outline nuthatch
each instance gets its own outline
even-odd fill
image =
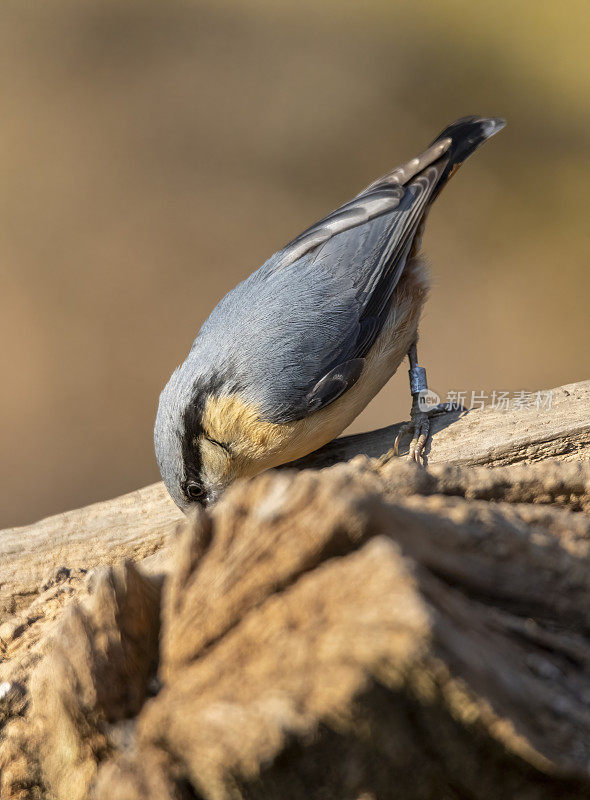
[[[161,394],[154,432],[156,456],[165,485],[176,503],[186,511],[192,503],[213,503],[231,482],[296,459],[315,450],[342,433],[396,371],[405,355],[409,356],[413,438],[409,455],[418,461],[428,433],[428,417],[416,401],[427,388],[425,371],[418,366],[416,347],[419,318],[428,290],[428,276],[418,252],[428,209],[457,168],[480,144],[505,126],[503,119],[469,116],[454,122],[421,154],[369,185],[363,192],[303,232],[225,296],[204,323],[182,365],[177,368]]]

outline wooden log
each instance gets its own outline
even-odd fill
[[[462,465],[504,466],[519,463],[532,463],[549,459],[566,461],[590,458],[590,380],[563,386],[549,391],[541,397],[537,409],[534,395],[529,406],[521,408],[513,404],[505,411],[491,405],[465,413],[453,412],[433,417],[430,437],[425,450],[427,464],[452,463]],[[398,423],[388,427],[357,435],[341,437],[295,463],[300,468],[316,468],[347,460],[359,454],[377,458],[391,448],[403,423]],[[402,454],[407,452],[407,436],[400,450]],[[550,400],[544,407],[542,403],[548,396]]]
[[[376,459],[390,448],[399,426],[338,440],[292,466],[235,485],[213,510],[198,512],[180,539],[175,534],[183,518],[160,484],[0,534],[0,795],[14,800],[165,797],[248,798],[393,797],[388,787],[395,784],[403,797],[590,797],[590,639],[588,635],[590,507],[590,382],[555,389],[551,406],[538,411],[486,409],[436,418],[426,470],[397,458]]]
[[[235,485],[212,511],[198,511],[176,540],[161,594],[158,583],[129,564],[94,570],[87,581],[58,575],[30,616],[41,615],[70,588],[76,595],[55,626],[45,624],[47,647],[32,675],[0,676],[0,724],[7,719],[0,741],[0,795],[7,800],[189,800],[320,800],[327,797],[423,800],[432,797],[483,800],[511,797],[555,800],[590,797],[590,570],[590,482],[590,463],[582,461],[487,468],[438,464],[427,471],[394,458],[383,465],[363,456],[325,470],[275,471]],[[27,654],[27,619],[6,654],[21,667]]]
[[[183,516],[170,499],[162,484],[158,483],[110,500],[60,514],[30,525],[0,531],[0,623],[28,605],[60,568],[88,569],[99,564],[110,565],[125,557],[135,560],[143,559],[161,550]],[[428,464],[487,465],[526,464],[544,460],[579,460],[590,456],[590,380],[553,389],[551,407],[525,410],[514,408],[504,411],[488,407],[464,414],[448,413],[434,418],[431,438],[427,446]],[[376,457],[390,450],[402,422],[387,428],[337,439],[315,453],[289,466],[297,468],[319,468],[350,459],[359,454]],[[402,456],[407,450],[407,439],[399,450]]]

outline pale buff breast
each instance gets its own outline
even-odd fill
[[[412,258],[407,264],[392,298],[391,308],[383,329],[366,358],[365,366],[357,383],[340,398],[325,408],[300,421],[284,424],[261,422],[255,409],[248,406],[238,397],[212,397],[208,400],[203,419],[204,429],[211,438],[232,443],[234,457],[230,460],[213,445],[205,441],[201,445],[204,465],[211,478],[229,480],[241,476],[251,476],[264,470],[299,458],[317,449],[341,434],[359,414],[393,375],[417,338],[419,318],[428,292],[428,273],[422,258]]]

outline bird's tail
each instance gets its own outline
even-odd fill
[[[431,146],[446,139],[451,139],[450,144],[444,155],[448,162],[440,177],[435,191],[432,197],[434,199],[463,162],[484,142],[504,127],[506,123],[502,118],[487,118],[471,115],[457,120],[443,130],[433,141]]]

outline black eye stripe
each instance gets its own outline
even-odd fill
[[[219,387],[214,380],[208,382],[195,385],[192,398],[186,405],[182,415],[183,430],[181,436],[182,463],[184,479],[180,488],[184,495],[188,498],[187,487],[191,481],[201,487],[203,478],[201,473],[203,468],[201,447],[197,445],[202,438],[208,438],[202,424],[202,416],[207,397],[212,394],[219,394]],[[218,446],[230,453],[229,447],[220,442],[213,442]],[[203,494],[205,497],[206,489]]]
[[[181,441],[183,466],[185,475],[185,483],[182,489],[186,495],[186,485],[191,481],[200,482],[201,465],[201,456],[199,447],[195,447],[195,445],[204,433],[201,423],[201,408],[200,403],[192,402],[186,406],[183,416],[183,420],[184,432]]]

